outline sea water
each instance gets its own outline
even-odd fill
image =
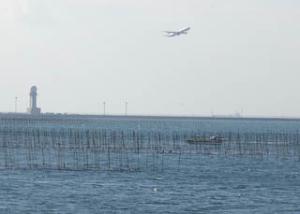
[[[0,213],[300,213],[300,160],[298,156],[248,155],[235,154],[231,155],[205,153],[184,153],[180,156],[169,154],[156,158],[156,164],[136,170],[95,170],[91,169],[83,170],[62,170],[42,168],[18,168],[0,169]],[[248,131],[255,132],[262,130],[297,132],[300,127],[300,121],[256,120],[220,120],[198,119],[186,120],[174,119],[114,119],[80,120],[63,122],[59,121],[54,122],[44,121],[39,121],[39,127],[58,127],[67,125],[85,128],[95,127],[119,129],[143,129],[162,130],[166,132],[203,130],[210,131]],[[35,126],[38,122],[33,122],[30,126]],[[22,126],[22,122],[14,125]],[[139,158],[145,158],[142,153]]]

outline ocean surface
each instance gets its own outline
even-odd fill
[[[28,168],[2,167],[0,171],[0,213],[300,213],[300,158],[299,153],[285,153],[255,155],[237,153],[231,154],[208,152],[187,152],[180,154],[166,154],[150,159],[156,164],[149,162],[149,167],[142,167],[137,170],[113,170],[83,169],[79,170],[65,169],[58,169],[38,167]],[[223,133],[233,132],[244,133],[263,133],[267,132],[298,133],[300,126],[300,120],[265,120],[243,119],[204,119],[136,118],[68,118],[63,120],[59,118],[38,118],[32,119],[16,118],[8,120],[5,115],[0,118],[1,127],[43,127],[49,129],[59,129],[69,127],[84,129],[99,129],[152,131],[190,133],[196,132]],[[140,153],[139,156],[140,164],[153,153],[147,154]],[[5,156],[1,156],[0,162],[4,161]]]

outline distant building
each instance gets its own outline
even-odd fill
[[[32,86],[30,92],[30,105],[28,109],[28,113],[33,114],[39,114],[41,113],[41,109],[37,107],[37,88],[36,86]]]

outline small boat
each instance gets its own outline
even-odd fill
[[[224,139],[222,137],[218,136],[212,136],[208,137],[196,137],[185,140],[187,143],[192,144],[220,144],[224,142]]]

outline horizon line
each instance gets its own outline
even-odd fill
[[[192,118],[199,119],[249,119],[280,120],[300,120],[300,116],[277,116],[255,115],[221,115],[223,114],[217,115],[211,115],[189,114],[191,115],[185,114],[168,114],[170,115],[164,114],[105,114],[83,113],[66,113],[48,112],[37,114],[32,114],[24,112],[0,112],[0,115],[13,115],[32,116],[36,117],[41,116],[68,116],[91,117],[98,117],[103,118],[108,117],[106,118],[112,117],[131,118],[129,117],[136,118],[175,118],[173,119],[179,118],[194,119]]]

